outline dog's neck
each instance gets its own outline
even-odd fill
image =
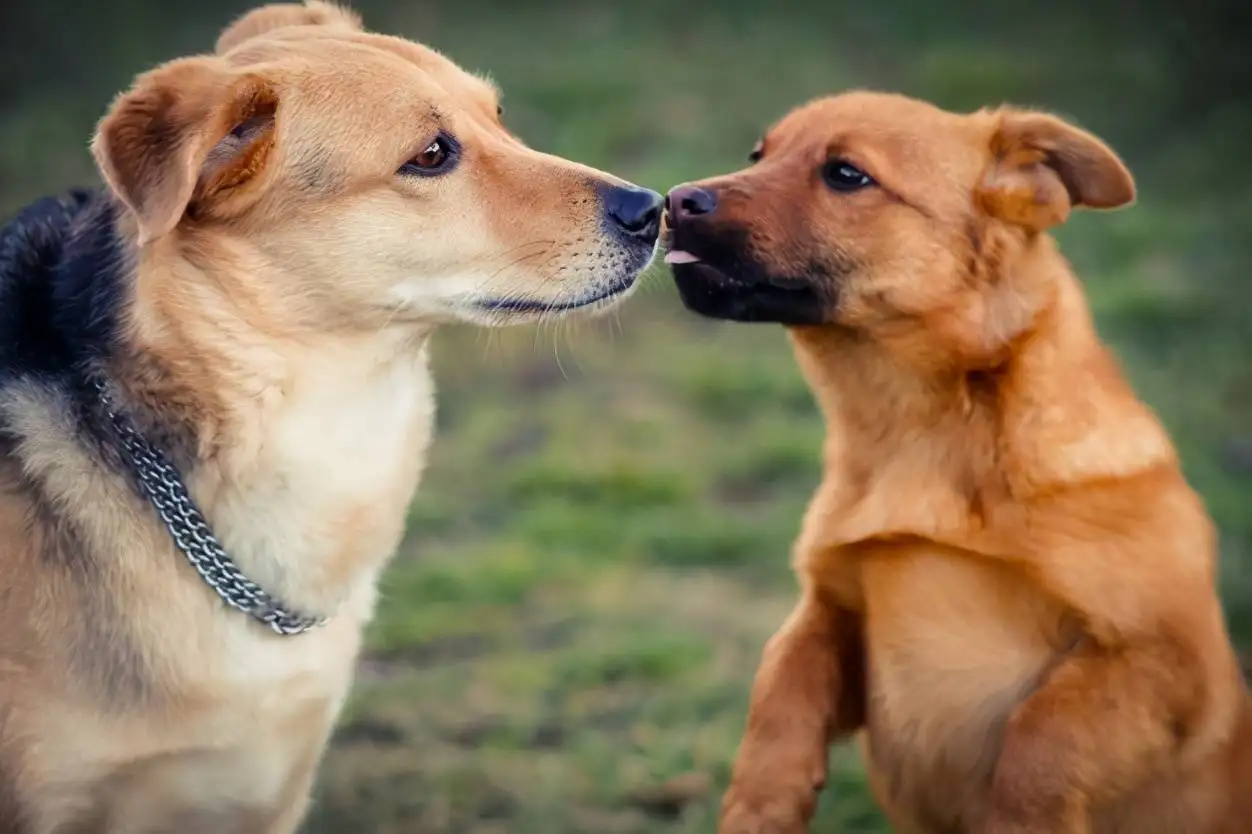
[[[155,442],[167,437],[188,488],[226,551],[246,574],[287,607],[313,616],[368,615],[377,574],[399,541],[433,422],[432,389],[426,365],[428,331],[403,329],[319,331],[292,317],[277,320],[270,311],[293,308],[292,299],[266,301],[264,288],[291,286],[274,266],[243,252],[232,253],[224,268],[165,252],[160,257],[140,256],[123,345],[129,357],[110,372]],[[241,269],[255,270],[245,289],[236,277]],[[273,275],[274,281],[257,280],[256,275]]]
[[[833,492],[822,505],[843,507],[843,517],[827,520],[843,543],[903,534],[948,540],[985,525],[993,504],[1028,503],[1033,496],[1100,478],[1126,476],[1176,462],[1172,445],[1152,412],[1137,400],[1112,356],[1098,340],[1081,287],[1064,261],[1049,247],[1041,259],[1022,267],[1045,271],[1055,289],[1001,361],[978,369],[926,366],[907,360],[862,334],[834,327],[795,328],[791,334],[798,361],[817,398],[828,425],[823,490]]]

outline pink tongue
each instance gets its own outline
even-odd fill
[[[664,258],[664,262],[668,264],[685,264],[699,262],[699,258],[687,252],[680,250],[675,250],[667,253]]]

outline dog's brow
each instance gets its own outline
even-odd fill
[[[494,80],[490,75],[483,73],[479,73],[472,76],[485,87],[488,93],[494,100],[499,101],[502,97],[501,90]]]
[[[855,155],[855,151],[849,146],[851,145],[846,136],[840,135],[828,142],[825,148],[825,158],[830,159],[850,154]]]

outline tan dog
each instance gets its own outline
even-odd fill
[[[1048,114],[1005,108],[959,116],[901,96],[856,92],[810,103],[770,130],[744,171],[677,188],[668,197],[673,273],[685,305],[706,316],[788,324],[797,355],[828,423],[824,480],[811,503],[793,559],[804,590],[793,615],[767,646],[754,686],[746,731],[723,809],[721,834],[792,834],[804,829],[825,776],[828,743],[860,729],[875,795],[898,833],[927,834],[1237,834],[1252,831],[1252,712],[1215,592],[1214,530],[1199,499],[1185,483],[1166,431],[1136,398],[1097,336],[1079,284],[1046,231],[1077,207],[1116,208],[1134,200],[1132,177],[1112,151],[1093,136]]]
[[[104,117],[92,147],[109,190],[34,203],[6,228],[0,241],[0,710],[0,833],[19,834],[289,834],[299,824],[323,746],[350,684],[362,630],[374,607],[376,580],[400,538],[432,429],[432,390],[426,363],[428,337],[444,321],[507,325],[624,299],[655,250],[662,197],[591,169],[530,150],[501,126],[496,91],[435,52],[405,40],[364,32],[353,14],[323,3],[262,7],[228,28],[213,54],[176,60],[141,76]]]

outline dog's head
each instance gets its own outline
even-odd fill
[[[1133,179],[1114,153],[1097,138],[1049,114],[1008,108],[958,115],[899,95],[853,92],[803,105],[774,126],[751,154],[751,166],[736,173],[678,186],[668,194],[669,261],[684,304],[698,313],[724,319],[849,327],[871,337],[903,339],[911,350],[961,353],[972,362],[997,349],[1028,325],[1049,287],[1014,283],[1013,266],[1075,207],[1114,208],[1134,200]]]
[[[98,127],[92,150],[104,178],[122,204],[142,257],[174,250],[192,261],[232,262],[236,274],[254,274],[272,286],[248,288],[282,298],[288,317],[315,327],[374,327],[382,323],[464,321],[491,324],[528,320],[571,309],[603,307],[624,297],[655,252],[662,198],[596,170],[529,149],[503,126],[497,90],[436,52],[407,40],[365,32],[354,13],[312,0],[305,4],[272,4],[246,14],[221,34],[215,54],[177,59],[143,75],[113,105]]]

